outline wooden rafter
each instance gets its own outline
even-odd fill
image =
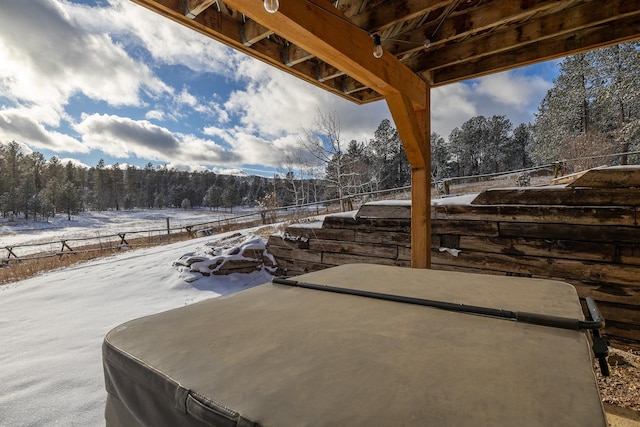
[[[511,68],[514,62],[522,65],[534,62],[544,51],[545,59],[552,59],[569,53],[583,51],[586,47],[600,44],[604,45],[636,38],[636,17],[640,15],[640,11],[634,6],[623,0],[615,0],[608,2],[607,8],[594,8],[588,3],[547,15],[543,18],[528,20],[521,24],[471,38],[457,45],[455,49],[447,49],[445,45],[431,47],[424,54],[406,61],[408,68],[435,71],[434,85],[444,84]],[[474,69],[467,67],[459,71],[455,70],[458,64],[476,64]],[[614,19],[624,24],[615,26],[607,25]],[[566,44],[564,36],[569,34],[573,35]],[[443,73],[437,69],[448,67]],[[483,62],[482,58],[494,57]],[[586,39],[584,34],[591,34]]]
[[[405,20],[414,18],[434,11],[445,7],[451,2],[448,0],[444,0],[429,2],[422,0],[393,0],[382,3],[379,7],[371,8],[348,17],[357,25],[370,31],[380,31]],[[397,14],[397,10],[402,10],[403,14]],[[389,16],[395,16],[395,19],[389,19]]]
[[[268,37],[274,33],[273,31],[251,20],[246,20],[241,26],[241,39],[245,46],[250,46]]]
[[[309,60],[315,57],[314,55],[299,47],[295,45],[290,44],[286,44],[282,50],[282,62],[288,66],[292,66]]]
[[[640,0],[610,0],[604,4],[600,0],[367,0],[281,0],[281,13],[292,4],[300,10],[320,8],[345,21],[336,24],[345,24],[366,34],[376,32],[383,36],[382,46],[411,70],[407,75],[416,74],[434,85],[441,85],[619,42],[639,38],[640,30],[632,17],[640,13]],[[380,87],[380,79],[361,80],[357,76],[358,70],[336,67],[335,60],[342,60],[333,54],[320,57],[304,46],[278,34],[270,25],[259,24],[245,15],[247,8],[259,8],[261,2],[256,0],[133,0],[207,35],[342,97],[360,103],[385,98],[385,89]],[[367,57],[371,40],[361,43],[344,37],[330,40],[330,44],[339,43],[351,51],[362,50]],[[379,76],[381,68],[395,76],[396,63],[390,68],[386,56],[380,61],[369,60],[366,66]],[[312,34],[304,40],[321,40],[330,35],[326,27]],[[344,76],[355,81],[344,91],[344,85],[329,81]],[[428,37],[432,42],[427,50],[421,45]],[[366,85],[366,96],[362,96],[363,91],[351,89]],[[314,19],[325,22],[315,11]],[[339,26],[330,30],[342,34]]]
[[[407,94],[415,105],[424,107],[426,85],[422,79],[389,54],[377,59],[372,56],[373,44],[371,36],[364,31],[337,16],[338,10],[330,11],[310,1],[282,1],[278,13],[272,14],[265,11],[261,3],[257,1],[227,0],[227,4],[242,11],[248,16],[267,27],[279,29],[278,33],[288,40],[326,62],[335,65],[349,75],[356,76],[358,80],[385,96],[399,92]]]
[[[358,103],[365,103],[381,98],[372,88],[367,91],[366,96],[358,95],[351,96],[343,91],[340,85],[333,84],[330,80],[345,74],[342,70],[333,67],[326,68],[333,70],[325,74],[318,74],[318,64],[308,62],[309,56],[306,62],[296,59],[288,64],[283,61],[283,53],[284,45],[268,38],[274,32],[260,32],[258,23],[254,21],[243,19],[242,13],[221,1],[218,3],[222,11],[228,11],[228,13],[218,12],[215,0],[208,8],[203,9],[202,1],[194,1],[191,6],[194,10],[198,11],[198,15],[193,18],[186,13],[184,0],[131,0],[157,13],[192,29],[204,35],[260,60],[277,66],[284,71],[340,96]],[[249,38],[243,36],[243,27],[247,22],[254,27],[251,31],[254,35]]]
[[[495,7],[499,3],[505,3],[498,0],[494,0],[482,6],[465,13],[452,14],[438,29],[439,22],[431,22],[397,38],[406,42],[406,44],[391,42],[387,43],[383,46],[397,54],[405,54],[423,49],[422,44],[426,39],[430,39],[430,47],[428,51],[440,45],[480,34],[492,28],[499,27],[512,22],[518,22],[553,7],[558,7],[558,0],[547,0],[532,2],[524,6],[517,2],[507,2],[499,7]],[[406,46],[413,46],[408,50]],[[439,30],[434,34],[435,29]]]
[[[492,55],[484,56],[476,60],[467,61],[458,65],[453,65],[434,70],[431,78],[434,85],[446,84],[505,70],[512,69],[514,62],[523,65],[528,65],[538,62],[541,54],[548,60],[576,53],[584,52],[587,46],[592,47],[600,47],[632,40],[638,37],[636,28],[640,28],[640,12],[629,17],[618,21],[621,25],[611,26],[606,23],[596,26],[591,26],[572,33],[573,37],[566,39],[548,38],[536,43],[524,45],[508,51],[508,55]]]
[[[185,6],[184,15],[192,19],[194,18],[207,9],[212,5],[216,3],[217,0],[185,0]]]

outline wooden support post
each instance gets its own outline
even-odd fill
[[[424,168],[414,168],[412,171],[412,194],[411,217],[411,264],[412,268],[431,268],[431,235],[430,212],[430,173]]]
[[[411,214],[412,218],[411,235],[411,267],[416,268],[431,268],[431,225],[430,221],[431,213],[431,178],[430,167],[431,163],[430,146],[430,89],[427,85],[425,97],[426,109],[417,109],[408,97],[402,94],[386,96],[386,100],[404,146],[409,161],[412,167],[412,205]]]
[[[411,171],[411,268],[431,268],[431,125],[430,121],[431,117],[430,88],[427,88],[426,110],[415,110],[416,118],[422,134],[421,138],[423,146],[422,153],[425,167],[421,168],[414,167]]]
[[[425,95],[425,109],[416,109],[408,97],[401,94],[386,97],[387,104],[396,125],[411,167],[411,268],[431,268],[431,162],[430,89],[427,85]]]
[[[423,151],[425,167],[418,169],[412,169],[412,268],[431,268],[431,240],[432,236],[431,219],[431,159],[430,130],[430,87],[428,87],[426,93],[426,109],[415,111],[417,120],[422,132]],[[415,251],[413,245],[417,245]]]

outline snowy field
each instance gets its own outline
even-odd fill
[[[201,253],[203,247],[210,248],[222,243],[229,244],[229,236],[239,233],[231,243],[237,245],[264,245],[264,239],[255,236],[256,228],[150,248],[135,250],[56,271],[0,287],[0,426],[104,426],[103,414],[106,395],[104,388],[101,353],[102,340],[109,330],[129,320],[249,288],[269,281],[272,276],[266,269],[249,274],[204,277],[177,269],[172,263],[187,254]],[[2,245],[14,243],[23,238],[39,239],[43,234],[65,232],[70,225],[63,222],[41,231],[35,232],[5,224],[1,225]],[[88,219],[79,219],[75,230],[86,232]],[[123,216],[107,222],[124,227]],[[133,217],[126,227],[133,227],[136,221]],[[178,211],[170,211],[178,222]],[[15,233],[4,235],[7,229]]]
[[[71,216],[70,222],[65,214],[59,214],[49,220],[27,221],[22,218],[11,220],[7,218],[0,218],[0,247],[11,245],[17,245],[48,242],[58,242],[62,239],[80,238],[110,235],[125,232],[132,232],[154,230],[166,230],[167,218],[172,229],[179,228],[190,225],[225,219],[253,213],[254,209],[233,208],[233,212],[221,210],[216,212],[205,208],[184,210],[180,209],[128,210],[101,212],[84,212]]]

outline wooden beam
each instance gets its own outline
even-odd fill
[[[373,96],[368,92],[366,96],[358,92],[352,95],[346,94],[334,84],[318,78],[318,72],[315,63],[305,67],[300,67],[304,62],[292,67],[284,65],[281,60],[281,50],[282,46],[266,38],[256,42],[250,46],[245,45],[241,35],[241,20],[233,17],[242,13],[232,9],[232,16],[224,13],[218,13],[216,7],[210,7],[199,14],[196,18],[192,19],[185,16],[183,0],[131,0],[150,10],[204,35],[271,65],[323,89],[331,92],[350,101],[361,104],[378,100],[380,96]],[[334,69],[333,74],[344,75],[341,71]],[[227,5],[221,2],[221,8],[227,9]]]
[[[228,6],[242,11],[248,16],[268,28],[276,28],[279,35],[326,62],[332,64],[347,74],[385,96],[401,93],[409,97],[416,107],[424,109],[426,82],[398,61],[393,55],[385,54],[379,59],[372,57],[373,41],[369,34],[349,22],[347,18],[338,16],[340,12],[336,9],[328,10],[312,1],[282,1],[276,14],[267,13],[260,1],[226,0]]]
[[[412,169],[412,244],[417,244],[415,252],[412,247],[412,268],[431,268],[431,255],[432,237],[431,214],[431,156],[430,135],[431,131],[430,120],[430,113],[431,109],[430,100],[430,89],[428,90],[426,102],[427,106],[425,110],[416,111],[416,116],[422,132],[426,155],[425,162],[426,165],[424,169]],[[418,205],[414,209],[414,202]],[[413,185],[417,185],[414,191]],[[415,233],[413,230],[415,225]]]
[[[295,45],[288,44],[283,47],[282,52],[282,61],[286,66],[291,66],[310,60],[315,56]]]
[[[571,0],[516,1],[490,0],[481,7],[455,14],[446,19],[438,29],[437,33],[433,34],[440,21],[431,22],[397,38],[406,43],[399,43],[392,41],[383,42],[383,47],[396,55],[411,53],[423,49],[422,44],[426,39],[430,39],[432,48],[442,44],[474,35],[511,22],[516,22],[554,7],[559,7],[564,3],[569,4]]]
[[[412,183],[411,233],[411,264],[412,268],[431,268],[431,233],[430,210],[430,169],[422,168],[414,168],[411,175]]]
[[[563,7],[574,2],[574,0],[543,0],[531,1],[523,0],[519,1],[507,0],[490,0],[483,3],[482,6],[461,14],[457,16],[453,15],[450,19],[445,20],[436,35],[440,34],[448,40],[465,36],[471,33],[477,33],[482,31],[525,19],[534,15],[553,8]]]
[[[386,100],[404,146],[407,157],[412,167],[411,247],[412,268],[431,268],[431,225],[430,221],[431,215],[430,193],[431,189],[430,170],[431,165],[430,142],[430,91],[427,90],[425,101],[426,108],[422,110],[414,110],[410,100],[402,94],[386,96]]]
[[[592,3],[585,3],[567,10],[563,10],[507,29],[502,31],[492,32],[479,37],[473,37],[468,40],[447,48],[432,47],[416,59],[404,63],[412,69],[431,70],[444,67],[503,52],[529,44],[581,30],[589,26],[603,24],[612,20],[631,16],[638,13],[637,5],[630,5],[630,1],[618,0],[610,0],[606,7],[594,8]]]
[[[245,46],[250,46],[268,37],[275,33],[268,29],[252,20],[246,20],[241,27],[241,38]]]
[[[398,23],[400,18],[404,20],[414,18],[448,6],[451,2],[451,0],[426,1],[422,0],[393,0],[372,4],[372,7],[354,14],[345,13],[354,24],[360,27],[365,28],[369,31],[373,31],[382,30]],[[396,17],[396,19],[389,19],[389,17]],[[404,11],[400,15],[398,11]]]
[[[334,79],[345,74],[340,70],[331,65],[324,62],[319,62],[316,71],[316,77],[319,82],[324,82],[328,80]]]
[[[438,86],[507,70],[543,61],[562,57],[622,42],[638,39],[638,28],[640,28],[640,13],[624,19],[587,28],[570,34],[548,39],[494,55],[487,56],[471,61],[431,71],[433,86]]]
[[[405,96],[401,94],[393,94],[385,97],[388,106],[400,137],[404,146],[408,161],[413,168],[430,168],[430,163],[428,163],[430,156],[428,144],[429,138],[425,140],[421,122],[419,123],[418,116],[409,99]]]
[[[185,6],[184,15],[189,18],[193,19],[204,11],[216,2],[216,0],[185,0]]]

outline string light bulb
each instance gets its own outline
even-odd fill
[[[428,49],[431,45],[431,41],[428,37],[423,43],[423,47],[426,49]]]
[[[279,0],[264,0],[264,7],[267,12],[271,13],[275,13],[278,11],[279,7]]]
[[[383,54],[383,49],[381,45],[381,39],[379,34],[375,34],[373,35],[374,45],[373,56],[376,58],[381,58]]]

